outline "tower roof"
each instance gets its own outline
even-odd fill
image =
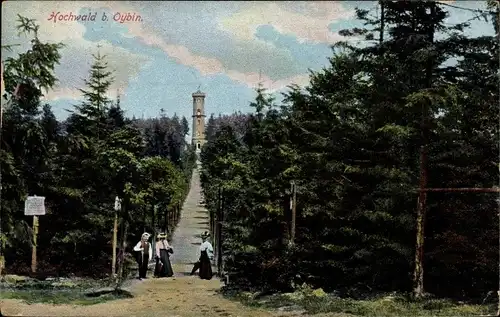
[[[195,93],[192,94],[193,97],[199,96],[200,97],[205,97],[206,95],[206,94],[202,92],[198,89]]]

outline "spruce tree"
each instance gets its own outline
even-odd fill
[[[89,78],[85,80],[86,89],[78,89],[83,93],[84,101],[79,105],[75,105],[75,109],[72,120],[73,123],[71,128],[88,137],[93,138],[100,139],[107,135],[106,123],[107,113],[111,105],[111,101],[107,96],[108,91],[113,81],[112,73],[109,69],[108,64],[106,61],[106,56],[99,53],[93,55],[94,61],[89,72]]]

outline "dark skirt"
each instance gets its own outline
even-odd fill
[[[144,255],[140,252],[136,252],[136,258],[138,265],[139,274],[139,278],[146,278],[148,268],[149,258],[148,254],[144,254]]]
[[[200,260],[199,277],[202,279],[210,280],[212,278],[213,274],[210,260],[206,251],[202,251],[201,253]]]
[[[157,277],[172,277],[173,275],[173,271],[170,260],[169,259],[169,255],[168,251],[164,249],[160,249],[160,258],[156,258],[155,275]]]

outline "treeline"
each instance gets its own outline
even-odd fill
[[[416,265],[423,263],[425,291],[441,296],[467,298],[483,298],[498,287],[498,194],[470,192],[429,192],[426,197],[425,235],[422,259],[416,253],[418,187],[422,179],[427,179],[425,186],[432,188],[498,187],[499,171],[498,55],[499,12],[493,3],[477,17],[492,22],[496,36],[468,37],[464,35],[470,21],[451,26],[443,22],[449,14],[447,4],[427,1],[383,1],[377,17],[365,10],[357,10],[357,17],[365,23],[367,29],[343,30],[342,35],[364,37],[364,46],[342,43],[335,44],[329,66],[311,75],[308,87],[291,87],[282,105],[277,106],[263,89],[258,89],[254,113],[247,118],[238,115],[209,122],[209,139],[202,151],[202,183],[208,207],[214,213],[223,206],[223,255],[225,271],[233,288],[273,291],[289,291],[304,283],[330,291],[336,290],[352,296],[378,291],[410,291],[415,288],[413,272]],[[296,185],[296,234],[292,242],[290,201],[292,180]]]
[[[112,239],[115,214],[115,196],[122,198],[121,208],[117,213],[119,254],[129,253],[144,231],[152,232],[160,230],[171,232],[179,215],[181,205],[189,189],[189,183],[195,162],[195,150],[184,141],[188,128],[186,119],[175,116],[168,118],[163,112],[158,119],[128,119],[120,105],[120,98],[113,100],[107,97],[114,75],[108,70],[105,57],[97,53],[89,74],[81,91],[84,101],[74,106],[68,119],[63,122],[57,120],[48,104],[42,103],[43,89],[49,89],[55,85],[54,67],[61,58],[59,51],[64,45],[43,43],[38,38],[36,22],[20,16],[20,30],[32,37],[30,50],[4,61],[5,94],[2,101],[5,105],[0,149],[2,179],[1,204],[1,254],[7,273],[26,273],[30,272],[32,237],[31,217],[24,216],[24,201],[28,195],[45,196],[46,214],[39,217],[38,254],[38,272],[43,275],[62,275],[69,274],[101,276],[111,274]]]
[[[206,127],[206,137],[208,141],[214,139],[216,131],[220,130],[221,126],[232,126],[238,137],[242,137],[247,129],[248,124],[248,120],[251,115],[238,112],[236,112],[230,115],[224,115],[220,114],[216,118],[213,113],[209,118]]]

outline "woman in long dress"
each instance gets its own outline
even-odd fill
[[[152,254],[153,254],[151,245],[148,241],[150,236],[150,234],[146,232],[141,236],[141,241],[134,247],[134,251],[138,252],[137,260],[139,267],[139,279],[145,279],[147,274],[148,264],[152,259]]]
[[[195,265],[190,275],[193,275],[199,268],[199,277],[202,279],[210,280],[213,275],[211,261],[213,258],[213,248],[210,242],[207,240],[210,233],[206,232],[201,236],[202,240],[202,244],[200,246],[200,254],[199,261]]]
[[[158,236],[159,241],[156,242],[156,256],[155,277],[173,277],[173,271],[169,257],[173,250],[166,239],[167,235],[164,233],[160,233]]]

